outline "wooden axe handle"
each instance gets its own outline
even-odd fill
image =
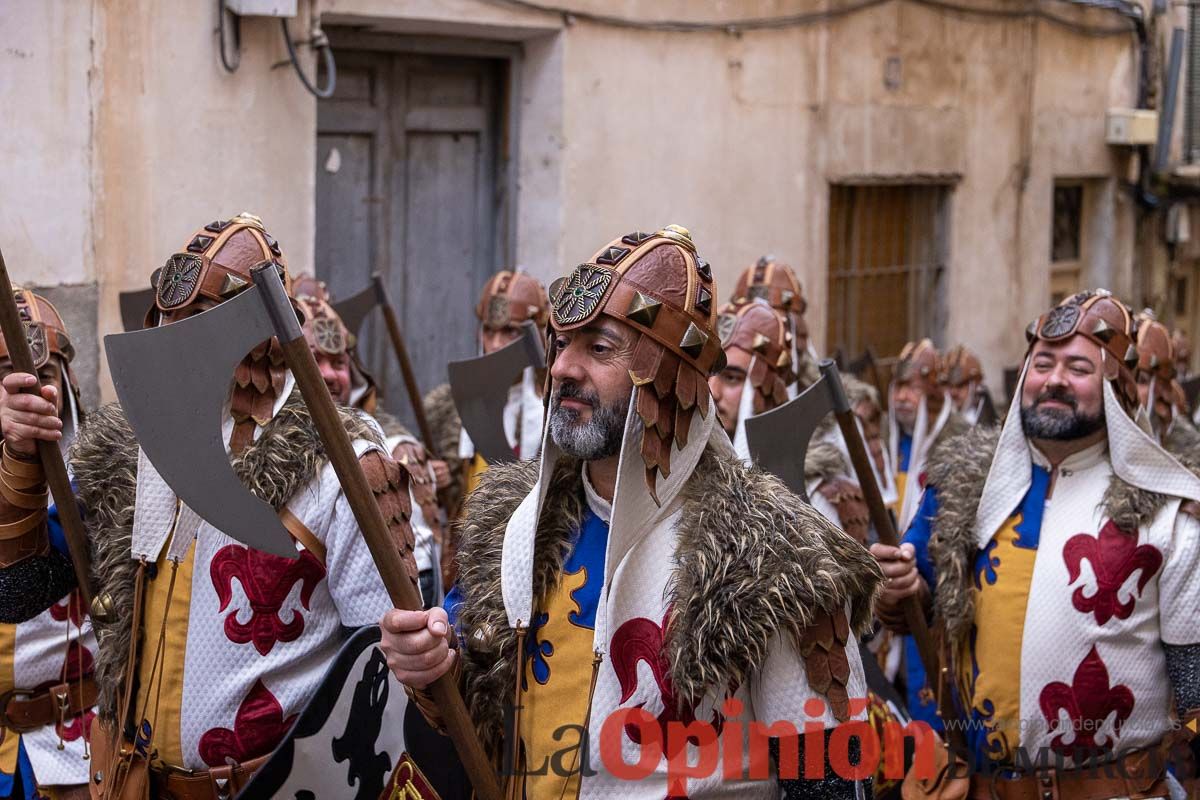
[[[398,320],[383,278],[379,273],[375,273],[372,278],[389,336],[398,360],[405,386],[424,447],[433,459],[440,456],[435,449],[435,442],[425,412],[422,397],[413,370],[411,360],[404,341]]]
[[[287,362],[310,412],[321,439],[393,605],[401,610],[422,610],[423,603],[418,590],[406,572],[400,553],[388,529],[331,397],[309,348],[277,273],[272,266],[253,270],[255,284],[262,290],[264,303],[271,316]],[[457,686],[447,674],[429,687],[479,800],[502,800],[497,777],[479,739]]]
[[[849,404],[836,365],[827,359],[820,364],[821,372],[829,381],[835,417],[847,446],[851,461],[868,507],[872,524],[881,544],[899,548],[900,539],[892,517],[884,502],[854,414]],[[941,658],[918,597],[912,595],[903,602],[903,610],[906,623],[914,639],[928,675],[936,676],[949,668],[941,663]],[[956,714],[952,701],[943,693],[938,697],[939,713],[944,719]],[[962,736],[962,731],[956,727],[950,734]]]
[[[55,502],[66,540],[84,609],[90,612],[92,597],[90,578],[90,548],[80,512],[72,490],[66,464],[58,443],[38,440],[37,450],[47,481],[48,487]],[[24,323],[20,318],[3,255],[0,252],[0,330],[7,345],[14,372],[36,374]],[[40,394],[41,384],[23,389],[21,393]],[[61,391],[70,391],[70,386],[64,386]]]

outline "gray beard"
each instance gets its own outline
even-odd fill
[[[560,392],[556,392],[553,399],[549,423],[551,440],[568,456],[585,461],[598,460],[616,455],[620,452],[629,404],[628,398],[617,404],[606,406],[598,405],[594,396],[574,395],[593,402],[590,419],[585,423],[580,422],[578,410],[562,408]]]

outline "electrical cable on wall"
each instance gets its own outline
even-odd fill
[[[555,6],[531,0],[484,0],[491,4],[559,15],[568,23],[579,20],[615,27],[660,32],[701,32],[722,31],[731,33],[745,31],[781,29],[822,23],[898,0],[861,0],[834,8],[798,14],[706,22],[674,20],[640,20]],[[1037,18],[1072,30],[1083,35],[1103,37],[1124,35],[1141,28],[1143,23],[1141,8],[1128,0],[1054,0],[1061,4],[1115,11],[1130,20],[1134,27],[1087,25],[1071,21],[1047,11],[1040,2],[1024,9],[968,5],[948,0],[901,0],[916,5],[969,16],[1006,19]]]
[[[294,42],[291,36],[286,18],[281,18],[282,33],[293,69],[306,89],[318,99],[328,99],[335,93],[337,76],[336,65],[329,39],[319,27],[314,24],[312,36],[309,44],[321,54],[326,74],[326,85],[323,89],[315,86],[304,73],[299,61]]]
[[[240,65],[241,53],[240,16],[234,15],[232,29],[234,57],[231,61],[226,48],[227,37],[226,32],[226,24],[229,13],[226,6],[226,0],[217,0],[217,7],[218,23],[217,32],[219,43],[219,54],[221,63],[224,69],[230,73],[236,72]]]

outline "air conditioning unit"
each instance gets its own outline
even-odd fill
[[[1122,108],[1112,108],[1107,111],[1106,120],[1106,141],[1109,145],[1126,146],[1152,145],[1156,143],[1158,132],[1158,112],[1153,110]]]
[[[297,14],[297,0],[225,0],[225,6],[227,10],[240,16],[258,16],[294,18]]]

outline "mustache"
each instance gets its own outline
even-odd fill
[[[574,399],[589,404],[594,408],[599,405],[599,398],[598,393],[585,391],[579,384],[573,381],[563,381],[553,394],[553,399],[555,407],[559,406],[562,399]]]
[[[1035,407],[1047,401],[1053,401],[1060,402],[1067,405],[1073,410],[1077,410],[1077,400],[1073,393],[1064,388],[1050,388],[1044,390],[1036,396],[1034,403]]]

